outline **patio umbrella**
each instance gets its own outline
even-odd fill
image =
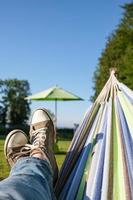
[[[55,113],[56,125],[57,123],[57,101],[72,101],[83,100],[83,99],[76,95],[59,87],[57,85],[41,92],[34,94],[25,98],[25,99],[30,100],[39,100],[37,101],[41,100],[42,102],[42,100],[47,101],[55,101]]]
[[[55,190],[59,200],[96,200],[105,200],[109,199],[114,200],[129,200],[133,199],[133,92],[126,86],[118,81],[115,76],[114,71],[112,71],[109,79],[98,97],[90,109],[86,114],[81,124],[75,133],[64,162],[61,171]]]

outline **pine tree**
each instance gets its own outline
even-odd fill
[[[111,68],[115,68],[117,69],[118,79],[128,86],[129,88],[133,89],[133,78],[132,80],[133,74],[133,3],[129,3],[122,6],[122,7],[124,11],[123,14],[122,18],[119,24],[116,29],[111,35],[108,39],[104,50],[101,55],[99,59],[98,66],[95,71],[93,79],[94,85],[93,90],[94,88],[94,94],[91,98],[92,101],[95,100],[98,95],[109,77],[109,69]]]

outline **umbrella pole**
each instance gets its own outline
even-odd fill
[[[55,128],[57,128],[57,100],[55,100]]]

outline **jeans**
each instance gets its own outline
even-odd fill
[[[54,200],[56,199],[53,191],[53,183],[52,170],[50,165],[46,160],[42,160],[38,158],[32,157],[22,157],[24,158],[20,158],[12,168],[9,177],[4,180],[0,182],[0,200]]]

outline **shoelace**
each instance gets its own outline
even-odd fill
[[[29,155],[32,148],[32,145],[28,144],[24,144],[26,145],[19,147],[21,146],[17,147],[12,147],[9,152],[7,156],[9,158],[15,159],[15,158],[27,155],[28,153]]]
[[[32,146],[36,147],[37,149],[37,147],[43,149],[41,150],[46,150],[45,147],[46,136],[46,132],[48,128],[46,126],[45,128],[41,128],[34,131],[32,131],[33,137],[32,135],[32,139],[31,143],[32,141]]]

